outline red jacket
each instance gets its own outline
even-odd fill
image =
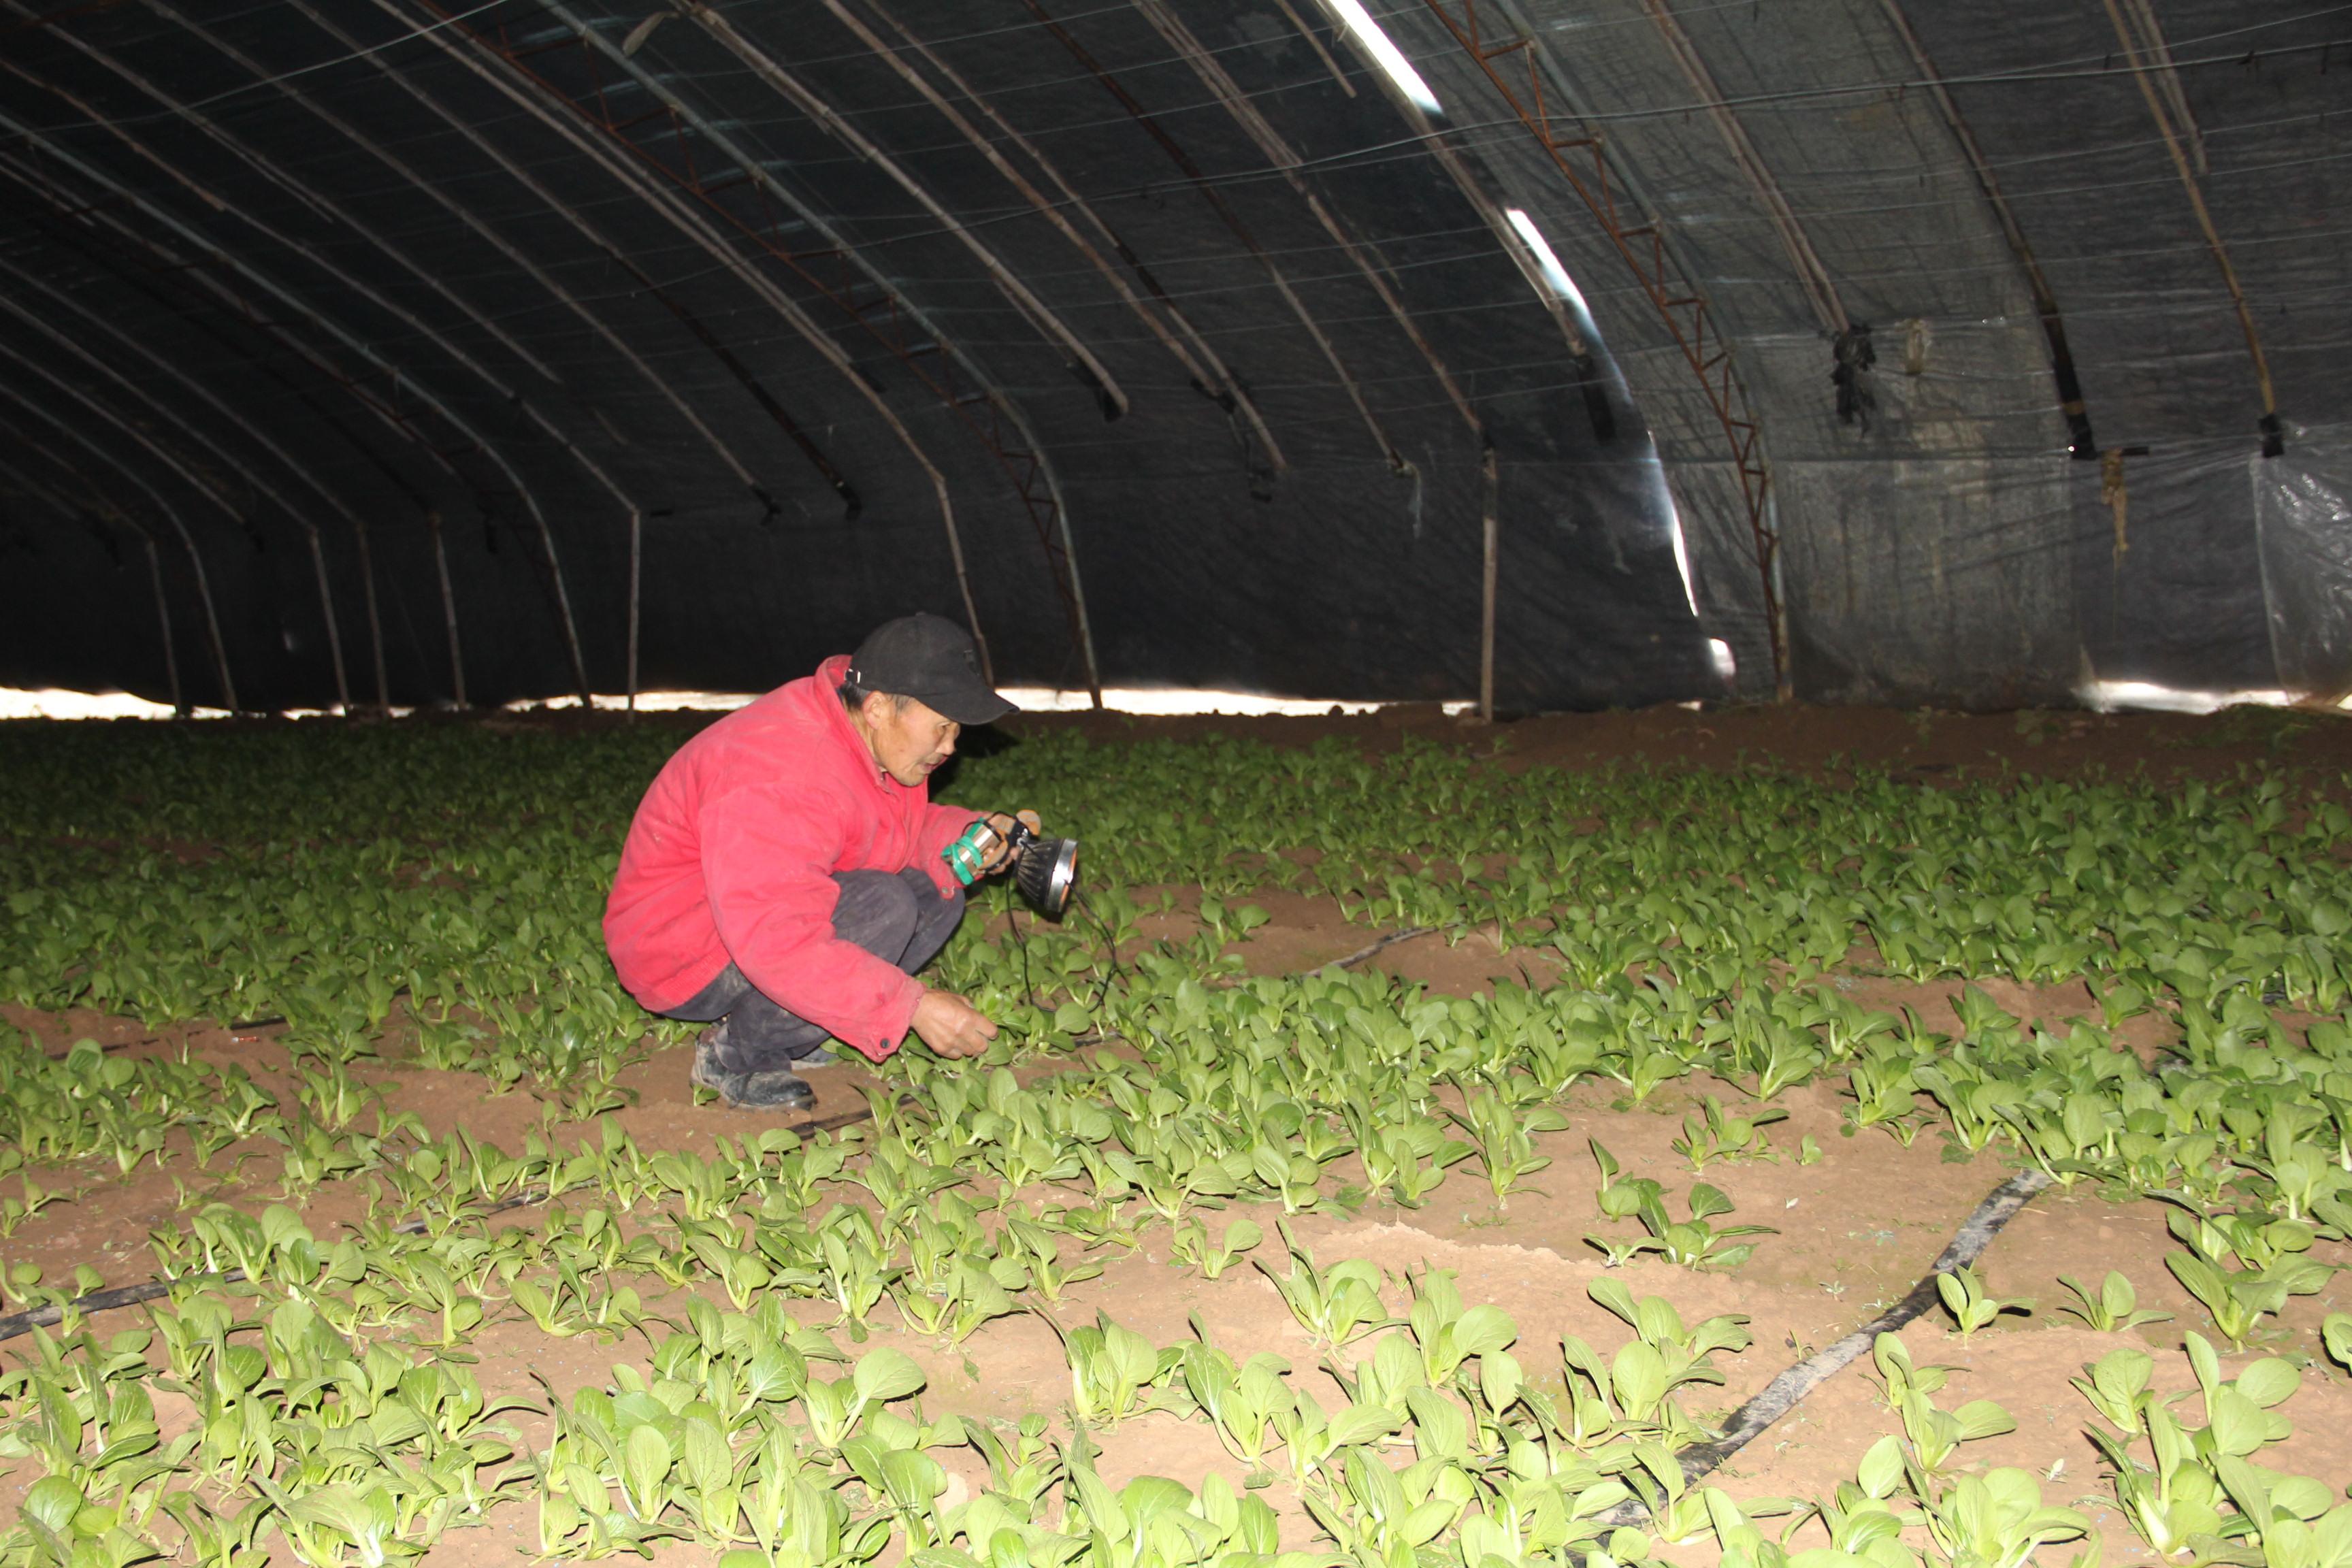
[[[849,662],[845,656],[825,660],[814,676],[791,682],[701,731],[667,762],[641,801],[625,842],[603,923],[608,950],[623,984],[649,1010],[661,1012],[690,1000],[731,961],[760,992],[877,1061],[896,1051],[925,987],[894,965],[832,935],[836,872],[922,866],[945,895],[955,886],[940,853],[978,814],[928,803],[928,785],[906,786],[882,773],[836,696]]]

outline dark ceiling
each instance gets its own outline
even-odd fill
[[[1398,79],[1323,0],[777,0],[762,5],[425,0],[0,1],[0,684],[108,686],[252,710],[378,699],[492,701],[593,687],[759,689],[803,671],[886,616],[928,607],[977,624],[1001,681],[1235,686],[1322,698],[1456,698],[1478,689],[1491,516],[1496,698],[1512,709],[1742,695],[1981,706],[2061,700],[2091,678],[2231,689],[2328,678],[2352,581],[2346,508],[2352,7],[2213,0],[1378,0],[1370,16],[1419,75]]]

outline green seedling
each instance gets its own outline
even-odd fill
[[[57,1202],[72,1200],[69,1195],[41,1187],[27,1176],[22,1179],[22,1199],[13,1197],[0,1200],[0,1239],[11,1238],[25,1221],[38,1215],[45,1208]]]
[[[2141,1324],[2171,1321],[2171,1314],[2137,1309],[2137,1292],[2126,1277],[2118,1271],[2109,1270],[2095,1294],[2072,1276],[2060,1276],[2060,1281],[2076,1299],[2076,1303],[2063,1306],[2062,1310],[2077,1316],[2095,1331],[2122,1333]]]
[[[1681,1135],[1671,1144],[1697,1172],[1713,1160],[1736,1161],[1764,1157],[1771,1152],[1759,1128],[1786,1119],[1787,1111],[1780,1107],[1759,1106],[1745,1114],[1728,1113],[1720,1100],[1712,1095],[1705,1097],[1699,1109],[1684,1114]]]
[[[1900,1420],[1915,1463],[1929,1478],[1942,1474],[1963,1443],[2015,1431],[2016,1422],[2000,1406],[1988,1400],[1970,1401],[1948,1412],[1935,1405],[1929,1396],[1931,1384],[1925,1387],[1899,1342],[1893,1335],[1881,1335],[1874,1349],[1874,1357],[1887,1385],[1889,1401]]]
[[[1957,1563],[1989,1564],[1995,1568],[2022,1568],[2043,1545],[2083,1538],[2090,1533],[2090,1521],[2074,1510],[2043,1505],[2039,1483],[2028,1470],[2001,1467],[1981,1475],[1961,1475],[1948,1488],[1921,1500],[1927,1531],[1938,1549]]]
[[[810,1377],[802,1397],[811,1434],[822,1447],[837,1450],[856,1433],[862,1419],[891,1401],[906,1398],[920,1390],[926,1380],[919,1365],[902,1352],[885,1348],[872,1351],[859,1358],[850,1377],[831,1382]]]
[[[1197,1218],[1186,1217],[1173,1227],[1169,1243],[1174,1259],[1198,1268],[1204,1279],[1214,1279],[1264,1240],[1264,1230],[1253,1221],[1239,1218],[1229,1223],[1221,1240],[1211,1240],[1205,1225]]]
[[[1965,1267],[1936,1276],[1937,1290],[1948,1312],[1951,1314],[1963,1342],[1996,1321],[2004,1311],[2030,1315],[2034,1303],[2029,1299],[2001,1299],[1991,1296],[1975,1268]]]
[[[1090,1426],[1109,1426],[1147,1406],[1147,1391],[1155,1388],[1178,1363],[1181,1351],[1157,1351],[1150,1341],[1099,1313],[1095,1323],[1064,1331],[1048,1320],[1060,1335],[1072,1376],[1072,1410],[1081,1423]]]
[[[2146,1405],[2154,1363],[2147,1352],[2126,1347],[2111,1352],[2097,1363],[2084,1367],[2084,1375],[2069,1381],[2102,1417],[2122,1430],[2126,1437],[2142,1434],[2146,1427]]]
[[[1523,1189],[1524,1178],[1549,1165],[1551,1158],[1535,1152],[1534,1134],[1563,1130],[1569,1125],[1565,1116],[1548,1105],[1517,1110],[1492,1089],[1481,1088],[1469,1095],[1465,1110],[1447,1115],[1469,1134],[1478,1152],[1498,1205],[1507,1206],[1509,1194]]]
[[[1378,1295],[1382,1278],[1377,1267],[1360,1259],[1347,1259],[1318,1270],[1311,1253],[1294,1238],[1286,1225],[1279,1227],[1291,1262],[1288,1272],[1277,1275],[1261,1258],[1253,1258],[1252,1264],[1274,1284],[1297,1320],[1320,1345],[1336,1350],[1370,1332],[1393,1324]]]
[[[1718,1189],[1706,1183],[1694,1184],[1686,1199],[1689,1217],[1682,1222],[1671,1219],[1657,1184],[1639,1178],[1613,1183],[1603,1201],[1604,1212],[1624,1194],[1632,1194],[1631,1212],[1649,1235],[1628,1244],[1589,1234],[1587,1243],[1604,1252],[1612,1267],[1641,1254],[1654,1252],[1673,1264],[1694,1268],[1733,1268],[1753,1255],[1754,1245],[1732,1240],[1742,1236],[1778,1234],[1772,1227],[1750,1225],[1714,1226],[1712,1218],[1735,1212],[1733,1203]]]
[[[1446,1169],[1475,1152],[1470,1143],[1446,1137],[1442,1121],[1409,1110],[1398,1119],[1392,1113],[1376,1116],[1367,1108],[1350,1111],[1356,1144],[1363,1164],[1367,1187],[1373,1193],[1384,1193],[1402,1207],[1419,1207],[1444,1180]]]
[[[1429,1270],[1414,1282],[1414,1299],[1405,1323],[1422,1355],[1423,1375],[1430,1387],[1444,1388],[1453,1385],[1466,1361],[1505,1351],[1517,1337],[1517,1329],[1507,1313],[1491,1305],[1465,1306],[1451,1270]]]

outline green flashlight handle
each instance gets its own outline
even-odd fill
[[[976,819],[942,851],[942,856],[961,886],[970,887],[984,875],[988,860],[1003,837],[984,819]]]

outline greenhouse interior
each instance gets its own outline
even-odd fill
[[[2193,0],[0,0],[0,1568],[483,1568],[627,1559],[691,1568],[2352,1568],[2352,4]]]

